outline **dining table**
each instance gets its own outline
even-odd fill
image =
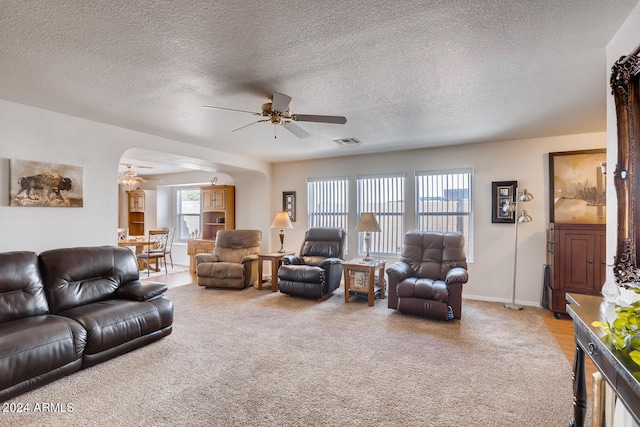
[[[118,240],[118,247],[130,247],[135,248],[135,252],[136,256],[144,252],[145,248],[149,246],[154,244],[154,242],[150,242],[146,236],[130,236],[124,239]],[[147,267],[145,260],[141,258],[136,258],[138,259],[139,269],[142,270],[146,269]],[[148,266],[154,271],[159,271],[159,266],[152,267]]]

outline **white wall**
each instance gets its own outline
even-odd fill
[[[202,159],[219,164],[222,172],[239,177],[236,190],[240,206],[268,206],[269,198],[268,194],[270,167],[267,163],[218,151],[179,142],[10,102],[0,100],[0,228],[3,237],[0,241],[0,251],[26,250],[39,252],[59,247],[105,245],[115,244],[118,224],[118,164],[123,153],[130,148],[142,148]],[[50,162],[84,167],[84,208],[41,208],[9,206],[9,159],[15,159]],[[244,227],[257,227],[265,222],[256,221],[254,213],[238,212],[237,223]]]
[[[405,172],[408,192],[412,194],[414,172],[420,170],[433,170],[474,167],[474,263],[469,266],[470,280],[464,288],[464,297],[495,301],[510,301],[513,283],[514,224],[491,224],[491,182],[517,180],[520,188],[527,188],[536,198],[525,206],[534,221],[519,227],[517,303],[540,306],[543,266],[546,261],[546,232],[549,216],[549,203],[548,152],[604,148],[606,141],[605,132],[538,139],[500,142],[406,151],[362,156],[346,156],[312,161],[280,163],[273,166],[270,218],[282,207],[282,191],[297,191],[297,219],[292,230],[286,230],[285,248],[297,252],[307,227],[306,178],[312,177],[349,175],[353,180],[357,174],[392,172]],[[357,220],[355,212],[355,195],[351,193],[349,205],[353,208],[349,218],[349,257],[355,257],[357,252],[354,228]],[[278,249],[277,230],[271,230],[271,249]],[[412,209],[407,198],[407,212]],[[407,229],[412,229],[414,224],[406,224]]]

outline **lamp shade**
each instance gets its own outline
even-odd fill
[[[275,229],[293,229],[292,222],[291,224],[290,218],[287,212],[281,211],[282,212],[277,212],[272,223],[270,228]]]
[[[526,210],[522,210],[522,211],[519,217],[518,218],[518,222],[523,223],[531,222],[533,219],[527,212]]]
[[[360,216],[357,224],[355,230],[357,232],[380,232],[381,229],[373,213],[369,212],[363,212]]]
[[[523,189],[520,195],[519,196],[519,200],[523,202],[527,202],[533,200],[533,195],[530,193],[529,193],[527,189]]]

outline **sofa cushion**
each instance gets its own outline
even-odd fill
[[[8,389],[24,382],[32,382],[23,389],[27,390],[38,384],[41,376],[75,362],[75,369],[79,369],[87,336],[86,332],[78,323],[71,319],[54,315],[40,315],[0,324],[0,373],[0,390]]]
[[[197,268],[197,276],[219,279],[240,279],[244,278],[244,265],[239,263],[225,262],[218,262],[214,263],[208,263],[200,264]]]
[[[326,278],[326,274],[324,269],[320,267],[303,265],[297,266],[281,265],[278,271],[278,276],[280,280],[285,280],[295,282],[315,283],[317,284],[324,283]]]
[[[415,298],[431,300],[447,303],[449,299],[449,294],[447,286],[444,281],[425,278],[410,277],[404,280],[397,285],[397,292],[398,298]]]
[[[48,313],[49,308],[46,299],[41,276],[38,267],[38,259],[35,252],[16,252],[0,253],[0,323],[11,321],[26,317],[39,315]]]
[[[217,232],[215,246],[213,254],[217,256],[219,261],[233,263],[240,263],[244,257],[259,253],[260,249],[262,232],[259,230],[247,230],[237,229],[235,230],[221,230]]]
[[[249,255],[256,254],[259,252],[259,247],[245,248],[236,248],[238,249],[221,247],[216,246],[214,250],[213,254],[218,257],[219,262],[234,263],[238,264],[242,262],[243,258]]]
[[[410,265],[416,276],[421,277],[428,277],[444,281],[450,269],[457,267],[467,268],[466,259],[464,252],[464,239],[460,234],[451,232],[423,231],[410,231],[405,234],[404,243],[401,256],[401,260]]]
[[[139,276],[137,261],[132,251],[127,248],[104,246],[102,247],[83,247],[58,249],[42,252],[39,256],[41,271],[45,285],[45,290],[51,312],[57,313],[76,306],[90,303],[110,298],[122,283],[138,280]]]
[[[162,298],[151,301],[134,301],[115,299],[106,300],[80,306],[61,312],[60,315],[73,319],[82,325],[87,331],[87,342],[84,354],[88,355],[99,353],[127,342],[162,329],[171,325],[173,320],[173,313],[170,301]],[[154,302],[161,300],[158,304]]]

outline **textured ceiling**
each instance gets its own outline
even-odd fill
[[[278,161],[413,148],[604,131],[609,64],[605,64],[605,47],[638,0],[553,0],[531,1],[498,0],[308,1],[219,1],[205,0],[156,1],[1,0],[0,9],[0,98],[190,143],[273,161]],[[200,108],[209,105],[257,112],[274,90],[291,96],[293,113],[343,115],[349,119],[346,125],[297,123],[313,136],[302,141],[282,127],[261,122],[235,132],[231,131],[259,119],[248,114]],[[331,140],[357,136],[364,144],[353,148],[340,148]]]

